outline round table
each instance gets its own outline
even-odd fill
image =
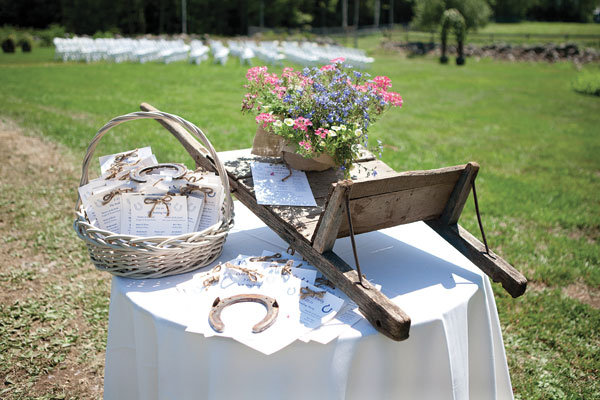
[[[195,317],[193,305],[175,287],[205,270],[159,279],[136,280],[114,277],[112,283],[106,358],[104,395],[105,399],[360,399],[513,399],[512,390],[493,293],[487,276],[421,221],[356,236],[362,272],[410,316],[412,321],[409,340],[395,342],[374,330],[366,320],[345,328],[339,338],[327,344],[297,341],[276,353],[266,356],[229,338],[209,337],[185,331],[190,319]],[[228,237],[220,261],[232,260],[239,254],[260,255],[263,250],[284,252],[289,246],[240,203],[235,202],[236,225]],[[354,262],[349,239],[338,239],[333,250],[351,266]]]

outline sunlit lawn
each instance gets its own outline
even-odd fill
[[[477,183],[483,219],[491,246],[528,277],[537,287],[548,286],[547,290],[532,290],[520,299],[512,300],[499,287],[495,287],[515,392],[519,398],[592,398],[600,392],[600,311],[563,295],[559,288],[576,283],[596,293],[600,290],[600,130],[600,98],[576,94],[570,86],[578,71],[571,64],[515,63],[468,59],[466,66],[441,65],[432,58],[406,58],[374,51],[377,60],[370,73],[388,75],[404,98],[404,108],[386,113],[370,132],[371,139],[381,139],[385,145],[384,160],[397,170],[426,169],[476,161],[482,165]],[[239,113],[245,69],[232,58],[226,67],[206,63],[198,66],[181,63],[168,65],[53,63],[51,49],[36,49],[33,54],[0,55],[0,116],[11,118],[26,128],[64,144],[80,158],[96,130],[114,116],[138,110],[140,102],[147,101],[162,110],[178,114],[201,127],[219,151],[250,146],[255,128],[252,118]],[[97,149],[102,154],[150,144],[162,161],[184,161],[187,154],[169,134],[152,121],[133,122],[112,130]],[[476,234],[477,226],[470,201],[460,223]],[[361,39],[361,47],[370,43],[368,39]]]

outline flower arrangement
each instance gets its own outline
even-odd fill
[[[369,74],[354,70],[348,65],[344,65],[344,58],[338,58],[319,68],[305,68],[301,71],[295,71],[291,68],[284,68],[281,76],[268,72],[267,67],[254,67],[249,69],[246,75],[248,82],[244,87],[248,90],[242,102],[242,112],[251,112],[256,114],[256,122],[264,129],[282,137],[290,144],[295,144],[297,153],[309,159],[326,153],[348,174],[352,161],[358,157],[359,145],[368,146],[368,129],[384,111],[392,107],[401,107],[403,102],[399,93],[388,91],[391,87],[391,80],[384,76],[377,76],[371,79]]]

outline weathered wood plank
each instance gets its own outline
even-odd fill
[[[358,306],[369,322],[379,331],[394,340],[403,340],[408,338],[410,326],[410,318],[394,303],[367,281],[363,279],[364,287],[358,284],[358,275],[354,270],[334,253],[330,251],[321,254],[312,247],[310,241],[293,229],[290,225],[273,213],[271,209],[257,204],[253,195],[241,187],[237,193],[237,198],[244,204],[295,250],[302,254],[308,261],[322,272],[324,276],[348,295]]]
[[[320,216],[323,211],[323,207],[326,202],[327,197],[316,198],[317,207],[283,206],[264,206],[268,208],[283,221],[295,228],[309,241],[313,236]],[[241,180],[237,180],[237,190],[241,187],[254,197],[255,197],[252,177]]]
[[[342,181],[333,186],[331,194],[328,198],[324,212],[321,214],[312,239],[313,246],[317,252],[322,253],[325,251],[332,250],[336,240],[346,207],[345,200],[352,186],[352,181]]]
[[[358,234],[423,220],[435,219],[440,216],[454,187],[451,183],[431,186],[427,186],[355,199],[350,201],[350,207],[353,223],[354,233]],[[345,237],[349,235],[348,222],[342,221],[337,237]]]
[[[429,170],[410,171],[398,173],[390,169],[391,173],[386,175],[378,173],[376,177],[372,177],[360,179],[353,179],[354,183],[349,198],[354,199],[421,187],[444,184],[450,184],[454,186],[465,169],[467,165],[458,165],[451,167]]]
[[[443,221],[439,219],[437,220],[426,221],[426,223],[448,242],[476,265],[494,281],[501,283],[505,290],[515,298],[521,296],[526,291],[527,279],[511,265],[499,256],[490,250],[489,256],[485,251],[485,246],[476,238],[458,224],[450,226]]]
[[[457,223],[470,193],[472,183],[476,177],[480,166],[475,162],[468,162],[466,165],[464,170],[458,180],[445,208],[440,220],[444,222],[448,225],[452,225]]]
[[[216,171],[213,162],[207,149],[203,146],[184,128],[169,121],[158,120],[156,121],[164,127],[179,141],[194,160],[197,167],[201,167],[210,171]],[[148,103],[141,103],[140,108],[143,111],[160,111]]]

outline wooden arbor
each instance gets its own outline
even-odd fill
[[[251,161],[281,162],[277,159],[254,156],[246,149],[219,153],[228,173],[230,185],[237,198],[244,204],[294,249],[300,253],[328,279],[347,294],[359,307],[363,314],[376,329],[394,340],[407,339],[411,320],[401,309],[366,280],[362,280],[358,273],[332,251],[335,239],[357,234],[417,221],[424,221],[433,229],[495,281],[500,283],[515,298],[526,292],[526,278],[495,253],[486,251],[486,246],[459,225],[458,221],[479,169],[476,163],[425,171],[396,172],[367,152],[355,164],[356,176],[352,181],[340,180],[339,171],[309,172],[307,176],[317,203],[317,207],[268,206],[256,204],[250,165]],[[159,121],[180,141],[199,166],[212,169],[213,164],[206,150],[184,130],[165,121]],[[142,104],[142,110],[157,110],[147,104]],[[374,178],[370,171],[378,171]]]

